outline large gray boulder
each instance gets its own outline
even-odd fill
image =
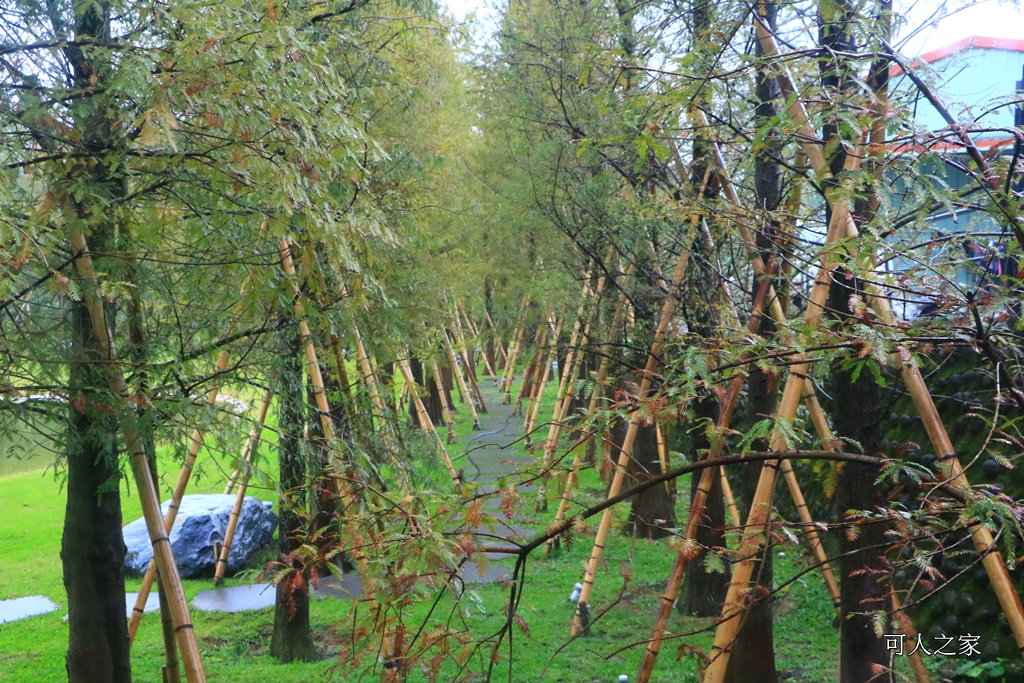
[[[235,499],[234,495],[205,494],[184,496],[170,535],[171,545],[181,577],[188,578],[213,575],[215,566],[214,543],[222,543]],[[228,562],[228,571],[233,573],[243,568],[253,551],[272,539],[277,522],[269,502],[263,502],[254,497],[245,497]],[[124,527],[123,533],[127,551],[125,562],[129,569],[144,573],[152,556],[152,547],[144,519],[139,519]],[[163,514],[166,516],[170,501],[163,503]]]

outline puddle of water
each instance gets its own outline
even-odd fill
[[[0,419],[0,476],[20,473],[44,469],[56,459],[55,451],[62,448],[64,424],[57,420],[43,417],[33,418],[31,423],[26,423],[10,416]]]
[[[39,595],[0,601],[0,624],[19,620],[27,617],[44,614],[55,611],[59,606],[44,596]]]

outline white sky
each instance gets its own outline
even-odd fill
[[[940,18],[918,32],[911,34],[913,30],[926,22],[941,4],[940,0],[895,0],[898,6],[906,12],[909,20],[901,35],[901,40],[907,41],[899,48],[905,55],[919,54],[948,44],[969,36],[982,36],[1004,38],[1024,39],[1024,14],[1019,5],[995,0],[981,0],[974,2],[967,0],[948,0],[945,19]],[[455,16],[461,20],[470,12],[475,10],[478,20],[496,17],[495,0],[444,0]]]

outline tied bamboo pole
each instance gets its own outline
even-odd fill
[[[214,585],[220,585],[223,581],[228,561],[246,492],[249,475],[248,470],[256,444],[261,435],[272,398],[271,390],[265,390],[256,418],[242,451],[240,459],[242,464],[240,469],[244,469],[238,487],[239,489],[229,519],[222,544],[216,562],[214,580]],[[225,493],[230,493],[231,483]]]
[[[564,485],[554,523],[556,525],[564,521],[571,496],[573,487],[578,480],[578,474],[583,462],[584,450],[583,446],[592,438],[596,431],[592,426],[584,430],[580,437],[570,449],[575,451],[571,468]],[[607,378],[610,361],[610,354],[604,354],[599,364],[595,382],[588,405],[586,419],[592,418],[595,412],[600,398],[603,385]],[[610,343],[616,331],[622,324],[628,299],[624,290],[619,297],[610,328],[610,333],[606,343]],[[544,554],[550,553],[554,546],[555,539],[551,538],[545,543]]]
[[[716,471],[725,469],[709,467],[703,470],[690,506],[679,548],[659,609],[637,678],[637,683],[647,683],[653,670],[673,607],[677,599],[689,561],[699,554],[700,548],[695,541],[699,526],[704,519],[707,502],[711,492]],[[707,459],[713,461],[721,456],[725,443],[724,436],[729,427],[745,381],[745,375],[739,374],[731,379],[721,403],[713,434]],[[769,279],[761,279],[756,290],[752,313],[747,324],[747,332],[752,335],[759,333],[763,318],[759,312],[763,309],[770,287]],[[742,522],[736,521],[735,525],[738,529]]]
[[[457,438],[451,413],[449,406],[441,372],[436,360],[432,360],[432,370],[434,377],[435,384],[437,385],[441,403],[443,416],[447,427],[447,444],[453,444],[457,442]]]
[[[187,601],[164,524],[157,491],[150,469],[144,443],[131,424],[125,421],[121,427],[128,450],[131,454],[131,465],[146,525],[153,547],[154,559],[163,583],[186,678],[189,683],[205,683],[206,679]],[[91,289],[84,289],[82,294],[102,356],[107,360],[106,369],[111,392],[127,401],[128,389],[122,370],[117,361],[102,302]],[[80,277],[93,289],[98,288],[98,279],[85,237],[79,230],[72,228],[69,237],[73,252],[78,254],[75,264]]]
[[[578,344],[589,339],[590,330],[593,317],[587,314],[587,299],[592,293],[595,303],[595,313],[605,286],[607,275],[603,271],[594,289],[590,292],[588,276],[583,299],[578,309],[570,339],[566,360],[566,366],[563,371],[547,440],[545,442],[541,477],[538,489],[536,511],[547,511],[547,480],[553,476],[550,472],[561,437],[570,403],[574,395],[573,387],[578,377],[584,358],[582,348],[577,348]],[[583,320],[585,315],[587,319],[584,324]]]
[[[659,360],[670,322],[673,317],[682,282],[688,262],[692,234],[681,248],[648,357],[637,397],[643,402],[650,390],[654,372]],[[613,506],[604,510],[587,567],[572,627],[572,635],[576,636],[587,628],[590,596],[610,527],[614,510]],[[641,422],[641,411],[634,409],[618,457],[612,482],[608,494],[608,499],[617,496],[621,490],[627,468],[632,456],[632,450]],[[694,216],[691,233],[698,217]]]
[[[528,410],[527,422],[524,426],[526,436],[525,444],[528,449],[532,444],[532,435],[540,409],[547,383],[550,376],[553,363],[557,360],[558,343],[561,330],[562,321],[558,320],[555,325],[552,340],[542,372],[540,381],[537,386],[534,399],[532,403],[532,411]]]
[[[448,336],[447,331],[442,328],[442,336],[448,357],[448,361],[461,392],[464,400],[469,407],[473,420],[473,430],[481,430],[481,425],[480,420],[474,404],[473,398],[468,389],[458,367],[458,360],[454,349]]]
[[[967,493],[969,484],[950,439],[919,370],[908,361],[901,363],[901,374],[925,427],[949,483]],[[991,531],[983,525],[973,524],[968,527],[975,548],[981,556],[984,567],[1012,631],[1019,650],[1024,653],[1024,607],[1009,575],[1006,565],[996,550]],[[821,149],[807,141],[815,138],[805,136],[811,129],[801,101],[789,94],[795,92],[792,79],[780,61],[774,59],[773,64],[779,76],[780,87],[791,102],[790,114],[799,127],[801,144],[818,178],[827,178],[828,171]],[[869,302],[883,324],[895,328],[898,324],[887,297],[869,285]],[[755,14],[755,34],[767,59],[779,54],[773,34]],[[847,210],[841,215],[845,235],[852,239],[860,234],[852,217]]]
[[[165,534],[169,534],[173,528],[177,513],[191,477],[203,439],[202,431],[196,426],[191,435],[188,450],[164,519]],[[128,622],[129,642],[132,645],[144,613],[144,609],[157,576],[157,560],[155,554],[149,564],[139,589],[137,598]],[[218,376],[224,372],[230,359],[230,353],[225,349],[220,352],[215,363],[215,375]],[[205,398],[205,406],[214,406],[219,390],[219,381],[215,379]]]
[[[464,494],[461,480],[453,465],[444,443],[433,424],[420,397],[409,362],[405,359],[398,359],[398,364],[406,384],[409,389],[409,394],[415,408],[420,425],[423,430],[433,434],[441,452],[443,460],[455,488],[459,495]]]

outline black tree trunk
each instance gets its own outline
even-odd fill
[[[88,312],[83,301],[71,303],[72,345],[69,379],[71,401],[67,449],[67,504],[61,554],[65,587],[68,600],[69,644],[66,660],[69,683],[130,682],[131,677],[125,604],[124,561],[126,549],[123,542],[116,423],[107,409],[112,398],[97,387],[106,387],[107,381]],[[94,250],[104,250],[96,234],[92,238]]]

